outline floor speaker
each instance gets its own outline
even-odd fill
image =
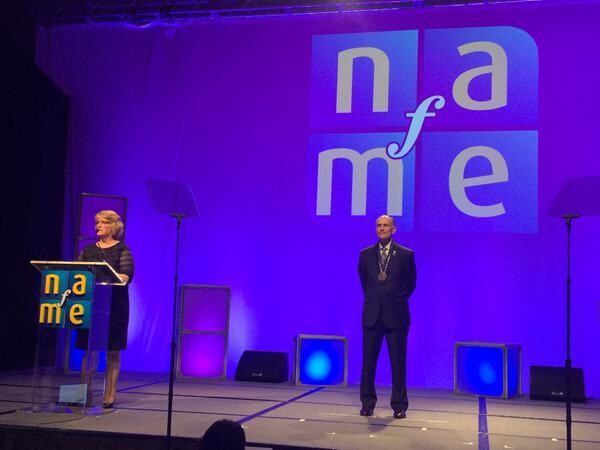
[[[240,359],[236,370],[235,379],[242,381],[253,381],[281,383],[289,380],[289,375],[288,354],[285,352],[279,352],[257,351],[245,350]]]
[[[566,369],[563,367],[541,366],[530,366],[530,398],[537,400],[566,401]],[[581,403],[585,402],[585,394],[583,372],[582,368],[571,368],[570,375],[570,383],[571,401]]]

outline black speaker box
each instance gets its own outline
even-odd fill
[[[245,350],[240,359],[236,370],[235,379],[242,381],[249,381],[272,382],[279,383],[288,381],[289,375],[288,354],[285,352],[279,352],[257,351]]]
[[[542,366],[530,366],[530,398],[537,400],[566,401],[566,370],[564,367]],[[570,392],[571,401],[581,403],[585,402],[585,394],[583,372],[582,368],[571,368],[570,373]]]

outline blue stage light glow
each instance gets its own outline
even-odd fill
[[[471,393],[480,395],[497,396],[501,396],[503,392],[503,350],[500,346],[496,347],[488,346],[463,346],[458,348],[457,361],[457,367],[458,387],[460,392]]]
[[[304,337],[299,339],[298,343],[299,359],[297,368],[299,372],[299,380],[302,384],[311,385],[335,385],[344,383],[345,371],[345,341],[340,339],[316,338],[306,338]]]
[[[485,360],[480,363],[479,368],[479,375],[481,380],[486,384],[493,384],[496,380],[497,376],[496,371],[489,361]]]
[[[331,361],[328,355],[323,351],[315,351],[308,359],[306,363],[306,370],[308,374],[312,379],[317,380],[323,380],[330,374],[331,370]]]

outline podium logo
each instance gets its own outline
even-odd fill
[[[77,271],[45,270],[42,273],[41,291],[39,305],[39,326],[66,328],[89,328],[90,323],[91,301],[93,297],[93,273],[88,271]]]
[[[529,34],[515,27],[467,28],[393,31],[313,36],[310,119],[312,131],[309,146],[311,208],[317,216],[334,216],[341,219],[384,212],[395,217],[399,230],[413,230],[416,224],[427,230],[537,232],[537,188],[538,53],[536,44]],[[421,216],[414,218],[415,206]]]

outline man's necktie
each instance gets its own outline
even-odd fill
[[[388,251],[387,247],[383,247],[381,250],[380,255],[383,266],[386,263],[388,255]]]

